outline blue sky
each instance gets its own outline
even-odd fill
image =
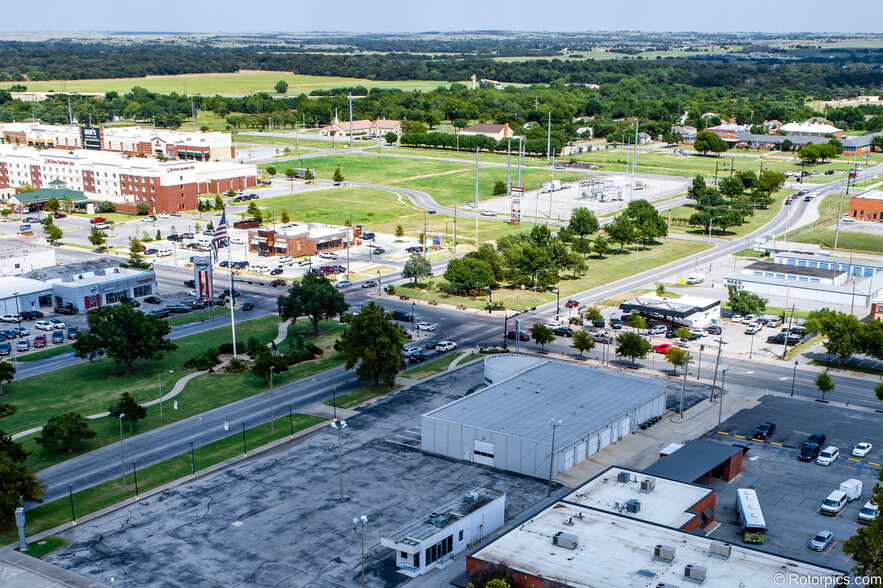
[[[802,0],[795,2],[776,0],[589,0],[553,0],[549,2],[518,0],[447,0],[441,3],[430,0],[193,0],[169,3],[146,0],[91,0],[81,3],[64,0],[36,0],[35,4],[16,1],[4,2],[0,31],[106,31],[251,32],[341,31],[374,32],[457,31],[491,29],[562,32],[616,30],[671,31],[851,32],[880,33],[883,20],[883,0],[854,0],[841,4],[827,0]]]

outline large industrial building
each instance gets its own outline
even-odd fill
[[[660,296],[654,293],[649,293],[620,304],[620,308],[625,312],[636,312],[647,319],[673,326],[681,326],[703,328],[720,320],[721,300],[703,298],[692,296],[683,296],[676,298],[665,296]]]
[[[222,161],[235,159],[236,155],[231,135],[218,132],[189,132],[147,128],[135,126],[111,127],[97,127],[73,125],[47,125],[40,123],[0,123],[0,142],[11,145],[70,150],[82,149],[106,151],[132,155],[162,156],[182,160],[211,161]]]
[[[492,383],[486,388],[421,416],[421,446],[423,451],[541,478],[551,475],[556,476],[639,428],[641,424],[665,413],[666,383],[658,379],[516,355],[498,355],[485,358],[485,380]]]
[[[27,310],[38,310],[52,305],[52,286],[42,281],[15,276],[5,276],[0,279],[0,314],[12,314]]]
[[[152,212],[167,212],[196,209],[199,194],[224,192],[231,189],[239,190],[256,184],[257,172],[255,165],[230,162],[167,161],[151,157],[132,157],[116,153],[86,150],[37,149],[6,144],[0,146],[0,189],[7,188],[19,189],[26,184],[35,189],[47,188],[58,190],[58,199],[62,199],[66,189],[97,201],[111,201],[121,212],[136,212],[139,204],[146,204]],[[7,197],[7,203],[21,205],[12,194]]]

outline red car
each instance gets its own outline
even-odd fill
[[[575,300],[571,299],[569,299],[565,304],[566,309],[567,308],[575,308],[579,306],[579,302]]]
[[[284,286],[287,284],[285,280],[281,279],[275,279],[270,282],[271,286],[275,287],[280,286]]]
[[[663,354],[667,354],[672,347],[672,345],[667,343],[653,345],[652,350],[655,352]]]
[[[95,224],[106,222],[107,219],[103,217],[95,217],[91,219],[90,218],[90,223]]]

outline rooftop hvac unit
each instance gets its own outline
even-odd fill
[[[578,542],[578,537],[575,535],[561,531],[554,533],[553,540],[553,544],[570,550],[576,549]]]
[[[626,509],[628,513],[636,514],[640,512],[641,506],[641,502],[635,499],[631,499],[626,502]]]
[[[655,489],[655,478],[646,478],[641,481],[640,488],[641,493],[652,493]]]
[[[654,551],[654,557],[658,559],[669,563],[674,560],[676,551],[675,547],[660,544],[655,546]]]
[[[95,276],[104,276],[105,274],[105,270],[103,269],[98,269],[94,271]]]
[[[713,555],[722,557],[726,559],[730,557],[732,548],[731,544],[718,541],[712,541],[709,547],[709,552]]]
[[[679,586],[673,584],[667,583],[658,583],[656,588],[679,588]]]
[[[618,483],[629,483],[631,479],[631,476],[629,472],[619,472],[617,479]]]
[[[695,580],[701,583],[706,579],[707,572],[707,568],[691,564],[685,565],[684,577],[690,579]]]
[[[478,497],[478,493],[473,491],[470,491],[465,493],[464,497],[464,501],[468,503],[471,503],[475,501]]]
[[[113,272],[116,273],[120,273],[120,268],[113,268]]]
[[[442,527],[442,528],[446,525],[447,521],[447,517],[444,513],[436,516],[432,519],[432,524],[438,527]]]

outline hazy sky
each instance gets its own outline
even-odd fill
[[[493,29],[565,32],[599,30],[688,31],[836,32],[883,33],[883,0],[851,0],[842,4],[828,0],[801,0],[797,2],[766,0],[579,0],[528,1],[524,0],[323,0],[187,0],[169,3],[146,0],[89,0],[85,3],[66,0],[37,0],[33,2],[4,1],[0,31],[95,31],[262,32],[333,31],[378,32],[454,31]]]

